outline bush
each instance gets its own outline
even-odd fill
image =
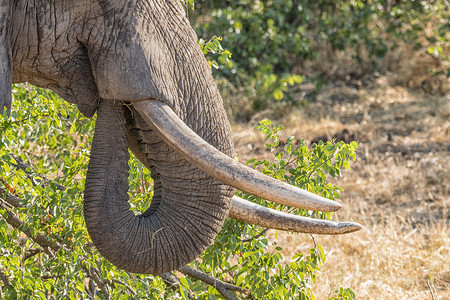
[[[109,296],[114,299],[178,299],[182,298],[211,299],[220,298],[219,293],[213,286],[191,276],[176,273],[163,276],[137,275],[120,270],[102,258],[93,245],[87,233],[82,212],[82,197],[92,135],[95,120],[82,117],[76,108],[57,97],[54,93],[27,85],[15,85],[13,89],[13,109],[10,117],[0,117],[0,299],[83,299],[88,298],[105,299]],[[315,299],[313,289],[320,267],[325,261],[325,255],[321,246],[312,241],[312,249],[307,253],[298,253],[289,259],[290,263],[284,264],[280,246],[267,238],[265,229],[228,219],[213,244],[191,266],[212,277],[231,283],[235,288],[229,292],[238,297],[264,299],[294,298],[299,299]],[[283,147],[279,142],[280,128],[267,121],[263,121],[258,128],[266,137],[267,146],[274,156],[273,160],[250,160],[249,165],[262,167],[264,173],[332,199],[339,198],[340,187],[328,183],[326,178],[340,176],[342,169],[349,169],[349,161],[355,158],[356,142],[350,144],[329,142],[315,144],[309,149],[302,140],[288,139]],[[151,201],[152,189],[148,172],[133,156],[130,161],[130,173],[129,177],[132,208],[141,212]],[[324,219],[331,219],[331,214],[295,209],[292,213]],[[245,198],[281,210],[289,208],[240,193]],[[353,292],[347,288],[336,291],[336,299],[354,299]]]
[[[222,46],[233,54],[230,62],[222,62],[215,75],[228,80],[235,88],[246,87],[241,89],[253,103],[252,110],[260,110],[266,108],[272,102],[281,100],[294,103],[301,97],[294,97],[298,89],[294,87],[303,80],[321,85],[321,74],[315,74],[301,68],[304,61],[314,61],[319,64],[321,59],[329,59],[330,52],[346,50],[354,54],[357,60],[370,58],[374,63],[402,41],[420,47],[427,47],[430,52],[443,57],[444,46],[449,40],[449,28],[450,9],[445,1],[384,1],[380,0],[366,1],[339,1],[323,0],[317,1],[295,0],[262,0],[254,1],[243,0],[239,1],[217,1],[199,2],[195,13],[191,14],[191,18],[196,25],[197,34],[205,40],[214,34],[223,36]]]

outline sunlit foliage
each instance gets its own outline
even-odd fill
[[[130,299],[174,299],[185,298],[212,299],[221,298],[214,287],[203,282],[177,273],[179,284],[174,286],[164,282],[161,277],[131,274],[117,268],[102,258],[93,245],[87,233],[82,212],[83,188],[95,119],[85,119],[75,107],[63,101],[52,92],[27,85],[15,85],[13,89],[13,109],[10,116],[4,115],[0,118],[0,285],[2,299],[79,299],[91,297],[98,299]],[[233,292],[240,298],[252,297],[259,299],[314,299],[313,288],[321,266],[325,261],[325,254],[321,246],[314,243],[308,235],[298,235],[311,241],[311,250],[307,253],[299,253],[290,258],[288,264],[283,263],[282,249],[268,240],[265,229],[228,219],[215,241],[192,266],[214,277],[241,287],[241,292]],[[310,149],[303,141],[290,138],[282,147],[279,142],[279,128],[269,121],[263,121],[257,128],[267,137],[267,146],[274,156],[272,161],[250,160],[249,165],[262,168],[264,173],[315,192],[332,199],[339,198],[339,187],[327,183],[327,178],[339,176],[343,168],[349,168],[348,162],[355,157],[356,143],[347,144],[330,142],[316,144]],[[129,162],[130,168],[129,177],[132,206],[137,211],[142,211],[151,202],[152,186],[149,172],[133,156]],[[293,213],[320,218],[330,218],[332,215],[294,209]],[[270,204],[261,199],[240,193],[244,198],[282,210],[289,209],[283,206]],[[276,246],[274,251],[268,251],[269,246]]]

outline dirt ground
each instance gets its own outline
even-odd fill
[[[327,260],[318,277],[314,290],[318,299],[326,299],[338,286],[351,287],[359,299],[450,299],[450,113],[450,95],[445,84],[432,90],[422,81],[420,86],[400,80],[398,74],[373,74],[362,81],[338,81],[325,87],[318,96],[317,101],[300,110],[294,111],[274,123],[285,126],[284,138],[294,135],[298,140],[302,137],[310,142],[335,137],[345,141],[358,140],[360,144],[357,160],[349,171],[335,182],[344,188],[342,199],[343,208],[335,216],[335,220],[360,222],[365,228],[359,232],[343,236],[315,236],[316,242],[323,246],[327,254]],[[254,157],[271,157],[271,153],[265,151],[263,137],[251,126],[265,116],[255,116],[252,125],[233,125],[235,149],[241,161]],[[278,242],[287,258],[300,251],[307,251],[314,245],[310,235],[297,235],[281,233]]]

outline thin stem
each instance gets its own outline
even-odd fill
[[[431,286],[428,279],[427,280],[427,285],[431,294],[432,298],[432,300],[435,300],[435,298],[432,287]]]
[[[6,275],[0,267],[0,280],[3,281],[4,285],[7,287],[13,288],[12,287],[12,286],[9,280],[8,276],[6,276]]]
[[[114,283],[119,284],[125,286],[130,293],[134,296],[136,295],[136,293],[132,287],[120,280],[115,278],[114,277],[111,281],[111,283]]]
[[[204,282],[215,288],[225,299],[229,300],[233,300],[238,299],[233,295],[228,291],[237,291],[243,293],[249,292],[248,291],[237,286],[229,283],[224,282],[213,277],[207,274],[193,268],[186,265],[178,270],[182,273],[189,276]]]
[[[47,237],[39,233],[33,235],[26,224],[19,218],[4,204],[7,202],[0,198],[0,207],[6,211],[6,216],[2,215],[8,224],[24,233],[26,236],[38,244],[45,249],[49,248],[55,251],[58,251],[62,249],[70,250],[63,245],[57,242],[52,242],[47,239]]]
[[[109,291],[109,287],[107,282],[102,280],[99,275],[99,270],[93,267],[88,268],[84,262],[81,265],[81,266],[88,276],[93,279],[97,286],[102,292],[105,299],[110,300],[112,299]]]
[[[16,208],[18,208],[22,207],[20,203],[20,199],[17,197],[12,195],[5,189],[0,187],[0,197],[1,197],[3,201]]]
[[[251,238],[249,238],[241,241],[244,243],[249,242],[250,242],[254,239],[257,239],[262,236],[269,230],[271,229],[269,228],[264,228],[260,233]]]
[[[181,285],[180,280],[177,276],[174,275],[170,272],[166,272],[160,275],[159,275],[167,286],[169,286],[172,290],[177,291],[179,290]],[[195,295],[192,291],[188,290],[187,292],[189,297],[194,299]]]
[[[314,249],[316,250],[317,248],[317,244],[315,240],[315,238],[313,234],[310,234],[311,237],[313,241],[314,245]]]
[[[37,248],[35,249],[30,249],[27,251],[22,259],[23,263],[24,262],[28,259],[33,257],[45,251],[42,250],[44,249]]]
[[[10,155],[16,160],[17,164],[11,164],[15,167],[25,172],[28,176],[28,177],[35,186],[34,177],[35,177],[33,172],[28,171],[27,169],[31,167],[24,163],[20,158],[15,156],[16,155]],[[37,174],[38,176],[42,178],[43,183],[47,185],[51,182],[55,182],[51,180],[40,174]],[[56,186],[58,190],[63,191],[65,190],[65,187],[59,184],[55,183]]]

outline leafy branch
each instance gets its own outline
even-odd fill
[[[266,229],[228,219],[212,245],[192,264],[177,271],[156,276],[133,274],[122,271],[103,259],[90,241],[82,214],[83,188],[94,121],[81,118],[77,110],[46,91],[29,87],[15,86],[16,98],[23,100],[14,104],[11,116],[18,120],[29,118],[19,127],[7,128],[0,137],[0,252],[1,270],[5,275],[13,289],[9,289],[1,278],[3,298],[23,297],[32,299],[44,298],[48,295],[64,295],[64,299],[74,299],[99,297],[103,299],[124,297],[135,298],[146,298],[150,295],[158,295],[162,298],[246,298],[252,299],[271,298],[297,298],[314,299],[313,289],[319,268],[325,261],[325,254],[316,240],[309,253],[299,253],[291,257],[283,257],[281,245],[268,238]],[[355,150],[355,145],[338,143],[321,144],[311,149],[304,144],[296,145],[293,138],[281,145],[279,132],[282,128],[266,121],[261,131],[267,138],[267,144],[275,158],[271,161],[252,160],[268,175],[325,195],[330,198],[338,198],[339,187],[330,185],[326,181],[329,176],[339,176],[341,169],[345,169]],[[151,200],[151,186],[148,182],[150,172],[133,157],[129,163],[130,204],[137,210],[147,208]],[[270,204],[252,196],[240,193],[245,199],[290,212],[288,207]],[[317,216],[316,212],[293,209],[292,213],[309,216]],[[304,176],[314,169],[319,176],[308,178]],[[321,218],[330,218],[331,214],[322,214]],[[40,114],[49,114],[44,121]],[[0,123],[5,122],[0,115]],[[33,153],[27,157],[23,153]]]
[[[241,293],[246,293],[249,291],[235,285],[224,282],[191,267],[186,265],[179,269],[183,274],[187,275],[206,283],[211,286],[215,288],[225,299],[229,300],[233,300],[238,299],[233,295],[228,291],[237,291]]]
[[[72,251],[69,245],[64,245],[57,241],[51,241],[48,236],[38,233],[33,234],[28,228],[30,227],[16,215],[8,206],[24,209],[23,202],[20,198],[10,194],[8,189],[0,187],[0,207],[2,216],[8,224],[24,233],[30,239],[37,243],[43,249],[31,249],[26,252],[23,258],[23,261],[43,252],[47,253],[54,257],[57,252],[61,250],[68,252]],[[226,299],[237,299],[228,291],[237,291],[243,293],[248,291],[232,284],[227,283],[212,277],[200,271],[186,265],[178,270],[184,274],[190,276],[214,287]],[[129,285],[117,278],[107,279],[102,279],[98,268],[90,266],[89,268],[86,263],[88,257],[84,257],[81,266],[88,277],[92,279],[100,290],[105,299],[112,299],[110,289],[116,284],[124,285],[130,295],[136,296],[135,290]],[[161,276],[166,283],[178,289],[180,286],[180,279],[171,273],[164,273]],[[26,174],[34,174],[28,170],[32,169],[22,161],[17,159],[18,163],[12,165],[28,172]],[[0,277],[7,286],[11,286],[7,277]],[[52,181],[42,176],[45,185]],[[189,296],[194,297],[193,293],[189,291]],[[90,290],[91,294],[95,294],[97,292]],[[66,189],[62,186],[62,192]]]

